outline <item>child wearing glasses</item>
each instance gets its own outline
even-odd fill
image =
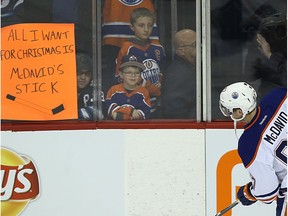
[[[126,42],[123,43],[118,55],[116,62],[116,68],[115,75],[117,82],[121,81],[120,70],[119,72],[120,62],[121,58],[125,55],[132,54],[140,57],[144,61],[142,62],[145,66],[145,69],[141,73],[141,85],[146,87],[149,93],[151,100],[151,118],[160,118],[159,109],[160,104],[159,102],[159,98],[161,94],[161,85],[163,69],[165,62],[165,55],[164,48],[158,43],[152,42],[150,37],[152,32],[155,21],[155,15],[151,11],[146,8],[136,8],[131,12],[130,17],[130,27],[134,33],[134,37],[129,38]]]
[[[121,63],[119,66],[119,75],[121,79],[121,83],[115,85],[110,88],[107,94],[105,103],[107,111],[108,118],[115,120],[139,120],[148,119],[150,116],[151,106],[149,93],[147,89],[138,83],[141,81],[141,73],[145,68],[145,67],[140,59],[134,55],[126,55],[121,59]]]

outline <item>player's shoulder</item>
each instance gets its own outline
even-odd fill
[[[287,88],[275,88],[263,97],[260,103],[260,106],[263,111],[266,110],[264,111],[270,110],[270,112],[275,112],[284,101],[286,101],[287,97]]]
[[[259,131],[257,131],[249,129],[248,131],[244,131],[244,132],[241,136],[238,143],[238,153],[240,157],[242,160],[244,166],[246,167],[253,162],[258,152],[259,144],[259,139],[260,139],[258,135]]]
[[[271,92],[272,96],[274,94],[275,95],[276,94],[280,94],[280,96],[285,97],[283,96],[287,95],[287,88],[285,87],[277,87],[279,88],[274,88]]]
[[[287,88],[283,87],[278,87],[280,88],[275,88],[269,92],[266,96],[264,96],[263,100],[278,100],[276,99],[280,100],[286,97],[287,97]]]

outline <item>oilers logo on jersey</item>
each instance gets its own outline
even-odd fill
[[[125,5],[130,6],[134,6],[139,4],[143,2],[143,0],[118,0]]]
[[[143,65],[144,64],[146,68],[142,73],[141,75],[143,79],[148,80],[153,84],[155,85],[156,84],[159,82],[159,77],[160,69],[158,63],[153,59],[147,59],[143,61]]]

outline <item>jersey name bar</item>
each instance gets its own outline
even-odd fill
[[[267,130],[266,131],[264,139],[265,140],[272,145],[273,145],[275,141],[276,141],[278,137],[281,133],[282,130],[285,129],[285,128],[287,124],[287,113],[286,113],[283,111],[281,111],[270,125],[269,129]]]

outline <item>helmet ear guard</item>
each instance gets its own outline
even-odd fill
[[[239,121],[245,118],[246,115],[251,112],[255,109],[257,104],[256,100],[257,98],[257,94],[253,87],[251,87],[248,83],[244,82],[238,82],[228,86],[223,89],[220,95],[219,106],[219,107],[221,111],[224,116],[229,116],[235,121]],[[244,113],[243,114],[242,118],[238,119],[234,119],[233,116],[233,110],[236,109],[240,109]]]
[[[219,101],[219,107],[223,115],[227,117],[233,114],[234,113],[229,110],[229,109],[222,105],[221,101]]]

